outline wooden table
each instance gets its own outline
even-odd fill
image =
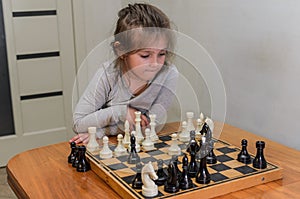
[[[92,171],[81,173],[77,172],[71,165],[67,163],[67,157],[70,152],[69,144],[64,142],[27,151],[17,155],[10,160],[7,166],[8,182],[15,193],[19,198],[123,198],[115,192],[101,179]],[[264,138],[226,124],[223,126],[217,124],[215,128],[223,129],[220,138],[236,146],[240,146],[241,139],[247,139],[249,143],[254,143],[258,140],[264,140],[266,143],[265,156],[267,160],[283,168],[283,179],[228,194],[217,198],[226,198],[230,199],[241,198],[300,198],[300,151],[298,151]],[[178,123],[172,123],[166,125],[162,133],[178,131]],[[249,145],[248,148],[249,153],[256,154],[255,144]]]

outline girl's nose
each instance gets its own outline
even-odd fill
[[[153,67],[157,67],[158,64],[159,66],[159,60],[157,56],[153,56],[151,60],[151,64],[149,64]]]

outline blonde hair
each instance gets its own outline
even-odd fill
[[[164,38],[167,42],[167,50],[165,62],[167,66],[173,53],[174,47],[174,37],[173,32],[171,29],[171,24],[169,19],[161,10],[154,6],[148,4],[138,3],[132,5],[130,4],[126,7],[122,9],[118,12],[118,18],[115,31],[114,32],[114,37],[115,41],[112,43],[113,49],[117,57],[115,65],[120,67],[124,67],[125,63],[124,57],[139,50],[147,47],[152,45],[161,38]]]

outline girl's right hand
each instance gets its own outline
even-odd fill
[[[129,123],[129,125],[131,132],[134,128],[135,122],[135,111],[137,111],[136,109],[129,107],[128,106],[127,111],[126,119]]]

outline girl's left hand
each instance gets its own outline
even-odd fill
[[[149,124],[148,118],[144,115],[141,115],[141,126],[142,128],[146,128]]]
[[[69,143],[74,142],[77,144],[84,143],[82,144],[87,144],[89,140],[89,134],[87,133],[80,133],[78,134],[69,140]]]

